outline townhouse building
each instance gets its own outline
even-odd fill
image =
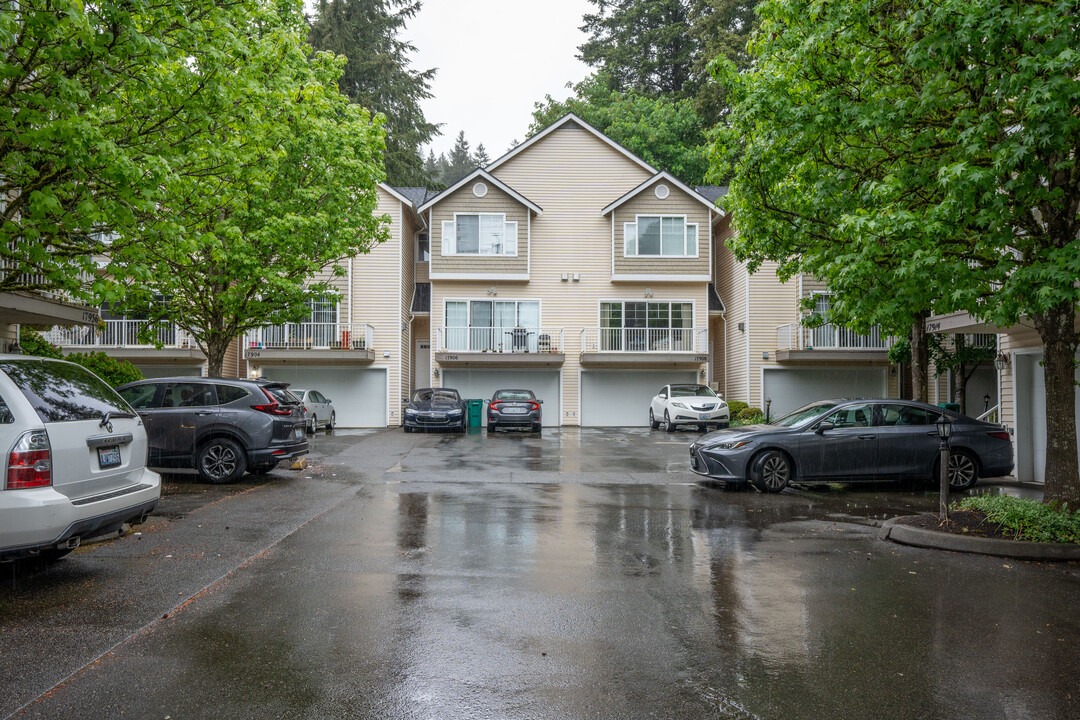
[[[58,326],[75,329],[86,329],[95,327],[99,321],[98,309],[71,301],[60,294],[37,291],[14,291],[0,294],[0,353],[21,352],[18,341],[20,327],[24,325],[41,326]],[[25,283],[28,287],[37,284],[38,280],[28,275]]]

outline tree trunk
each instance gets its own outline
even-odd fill
[[[929,394],[929,350],[927,340],[925,323],[928,313],[921,313],[912,325],[911,338],[911,361],[912,399],[917,401],[928,402]]]
[[[1080,508],[1080,473],[1077,451],[1075,356],[1080,339],[1075,327],[1078,312],[1071,302],[1063,302],[1032,318],[1042,340],[1044,352],[1043,364],[1045,384],[1046,432],[1046,455],[1044,501],[1058,500],[1067,503],[1070,509]]]
[[[221,377],[222,373],[224,358],[232,341],[228,336],[216,334],[205,339],[205,346],[204,351],[207,357],[207,373],[209,377]]]
[[[967,380],[966,369],[966,365],[962,363],[957,366],[953,374],[954,384],[954,402],[958,404],[962,414],[967,414],[966,401],[966,386]],[[956,334],[954,337],[954,347],[957,357],[962,357],[965,346],[964,334]]]

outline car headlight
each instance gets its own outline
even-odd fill
[[[687,405],[681,402],[676,401],[671,403],[675,407],[683,409],[689,409]]]
[[[460,409],[455,409],[448,411],[448,413],[447,414],[452,416],[454,415],[458,415],[462,414],[462,410]]]
[[[708,447],[707,449],[732,450],[749,444],[749,441],[745,440],[734,441],[715,444]]]
[[[416,409],[408,408],[404,411],[406,415],[415,415],[419,412]]]

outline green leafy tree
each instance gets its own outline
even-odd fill
[[[963,310],[1004,327],[1028,317],[1042,337],[1047,394],[1046,499],[1080,503],[1074,407],[1080,265],[1080,113],[1080,51],[1075,2],[1004,3],[999,0],[906,0],[885,4],[863,0],[829,4],[815,0],[772,0],[760,6],[761,27],[752,44],[754,68],[743,75],[726,59],[717,62],[718,75],[737,102],[716,146],[716,170],[723,173],[725,158],[739,158],[727,203],[738,219],[741,234],[733,245],[737,254],[753,263],[775,258],[783,276],[805,271],[826,280],[840,297],[834,312],[858,330],[878,322],[891,331],[931,307],[937,312]]]
[[[140,313],[152,321],[168,319],[189,332],[207,356],[209,375],[220,376],[225,351],[241,333],[260,326],[302,319],[312,299],[333,294],[327,272],[343,276],[340,260],[367,250],[386,237],[385,218],[376,216],[376,185],[382,178],[383,133],[380,123],[338,91],[337,81],[345,60],[325,52],[313,55],[303,41],[305,27],[300,4],[283,1],[262,7],[239,51],[200,59],[191,72],[231,78],[229,84],[205,99],[205,113],[215,119],[212,142],[187,146],[181,168],[170,177],[153,212],[145,215],[137,243],[128,243],[113,255],[108,271],[123,283],[124,293],[116,304],[117,312]]]
[[[664,95],[684,98],[693,94],[692,80],[698,42],[690,31],[690,0],[591,0],[597,11],[585,15],[581,29],[589,35],[589,40],[579,47],[581,61],[604,71],[601,76],[609,90],[623,92],[634,91],[650,96]]]
[[[634,91],[620,92],[609,89],[609,83],[599,76],[592,76],[573,87],[575,96],[559,102],[548,95],[543,102],[535,105],[529,134],[535,134],[569,112],[574,113],[654,166],[668,170],[687,183],[703,184],[708,166],[708,141],[705,124],[695,110],[693,101],[688,99],[677,100],[670,97],[650,97]]]
[[[935,375],[940,376],[947,372],[953,372],[954,384],[951,400],[960,405],[960,412],[967,414],[967,401],[966,390],[968,382],[978,368],[993,360],[996,356],[997,349],[972,343],[964,334],[927,334],[926,341],[928,358],[935,369]],[[911,337],[905,337],[898,340],[889,350],[889,361],[895,363],[910,363],[912,358]]]
[[[142,213],[159,201],[179,147],[200,141],[212,119],[201,112],[197,100],[230,79],[202,74],[196,82],[187,60],[237,50],[238,31],[258,3],[253,0],[214,2],[207,0],[85,3],[80,0],[22,0],[0,4],[0,219],[0,290],[61,290],[78,299],[96,303],[108,279],[97,275],[94,257],[110,249],[105,232],[138,228]]]
[[[427,173],[420,149],[438,133],[438,126],[427,120],[420,105],[431,96],[430,86],[437,69],[418,71],[411,68],[409,56],[416,48],[400,37],[400,33],[421,8],[420,0],[318,0],[309,36],[310,43],[317,50],[329,51],[347,57],[348,61],[339,80],[341,91],[357,104],[384,115],[386,131],[385,167],[388,180],[394,186],[424,186],[434,179]]]

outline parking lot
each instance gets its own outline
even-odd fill
[[[1080,687],[1073,676],[1055,670],[1080,664],[1080,573],[1074,565],[1044,565],[928,551],[880,543],[875,527],[886,517],[931,509],[937,495],[920,487],[796,488],[777,495],[719,490],[686,471],[686,447],[697,433],[561,429],[536,435],[412,434],[392,431],[347,431],[315,436],[307,469],[281,470],[231,486],[205,486],[188,477],[170,477],[158,512],[139,534],[80,549],[50,568],[6,568],[0,599],[0,718],[76,716],[286,718],[600,717],[861,718],[882,714],[909,718],[1076,717]]]

